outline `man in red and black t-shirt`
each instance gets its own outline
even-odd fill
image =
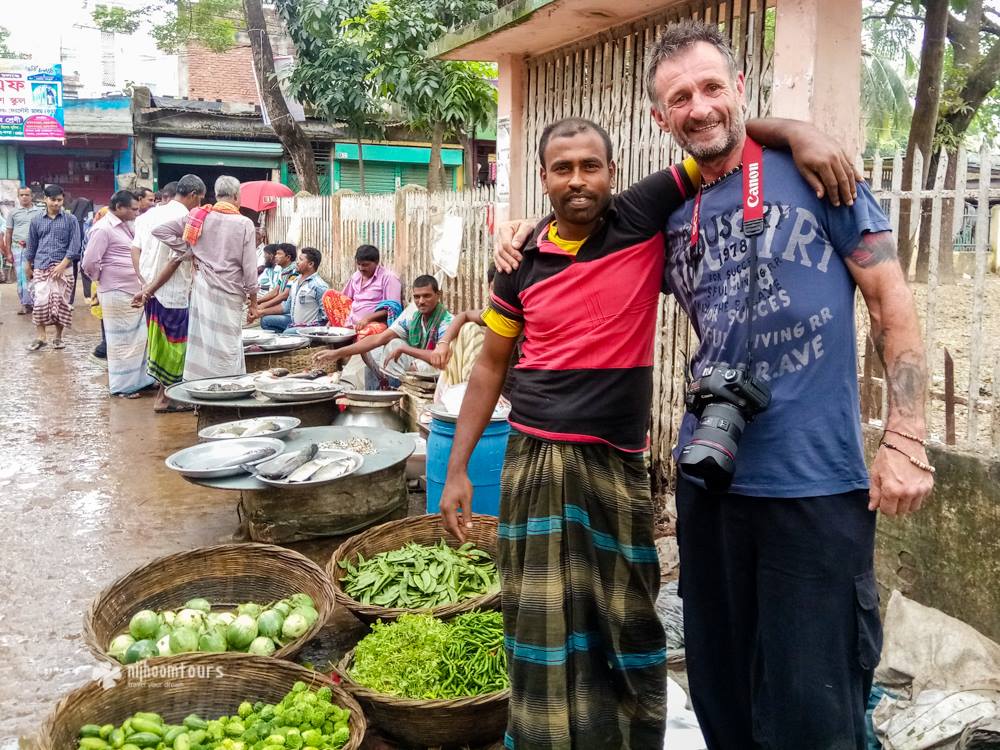
[[[658,172],[612,198],[615,169],[608,133],[591,121],[572,118],[547,126],[540,141],[540,176],[555,213],[536,226],[519,268],[511,274],[499,273],[483,321],[488,329],[460,414],[440,507],[446,528],[462,540],[470,518],[472,490],[465,465],[497,403],[517,337],[524,335],[510,420],[513,426],[503,470],[498,549],[511,694],[506,747],[519,749],[662,748],[665,725],[665,636],[654,609],[660,571],[653,541],[653,510],[645,455],[652,386],[654,332],[665,253],[663,231],[666,216],[693,194],[697,173],[692,162]],[[770,145],[785,146],[786,124],[754,122],[754,136]]]

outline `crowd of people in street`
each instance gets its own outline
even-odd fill
[[[71,327],[77,282],[80,278],[92,313],[101,319],[102,339],[92,356],[106,362],[110,395],[133,399],[155,388],[154,411],[164,413],[190,408],[168,400],[165,389],[183,380],[244,374],[243,328],[254,324],[277,335],[304,327],[324,325],[357,329],[359,341],[347,354],[318,353],[316,365],[331,367],[355,354],[366,354],[365,385],[373,389],[388,384],[380,366],[406,356],[404,366],[420,361],[443,368],[446,361],[428,356],[444,338],[452,316],[442,305],[437,279],[425,275],[415,279],[412,302],[403,299],[399,276],[380,262],[379,248],[366,244],[355,249],[356,269],[340,291],[331,288],[320,274],[322,251],[285,242],[258,245],[259,229],[240,210],[238,179],[223,175],[213,184],[215,203],[204,203],[208,188],[197,175],[188,174],[157,192],[118,190],[96,213],[92,201],[79,198],[66,208],[63,188],[53,184],[44,187],[44,208],[35,206],[30,187],[18,191],[19,207],[9,215],[3,248],[17,274],[19,314],[31,315],[36,334],[27,346],[29,352],[64,348],[64,330]],[[379,348],[377,360],[367,359],[367,352]]]

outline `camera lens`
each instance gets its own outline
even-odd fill
[[[701,479],[710,491],[727,491],[732,479],[739,441],[746,423],[739,410],[733,404],[716,402],[705,406],[697,428],[688,444],[683,447],[678,464],[681,472],[687,477]]]

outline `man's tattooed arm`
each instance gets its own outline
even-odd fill
[[[927,386],[927,372],[923,338],[912,295],[907,285],[897,258],[896,244],[890,232],[864,234],[858,247],[847,255],[847,265],[864,296],[869,310],[874,344],[885,369],[888,389],[888,427],[923,436],[925,432],[925,397]]]

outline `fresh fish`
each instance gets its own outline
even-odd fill
[[[333,459],[330,463],[316,471],[311,477],[311,481],[327,481],[336,479],[347,474],[354,467],[354,460],[346,457],[339,457]]]
[[[225,459],[221,462],[217,459],[212,460],[206,459],[201,461],[194,465],[187,465],[185,468],[192,470],[208,470],[221,469],[246,464],[250,464],[272,455],[274,451],[272,448],[260,448],[246,451],[241,454]]]
[[[314,459],[299,467],[287,477],[287,482],[303,482],[309,480],[315,473],[335,460],[333,457],[320,457]]]
[[[280,430],[280,427],[277,423],[269,421],[264,421],[250,427],[243,433],[243,437],[251,437],[260,435],[266,433],[276,432]]]
[[[317,444],[312,444],[300,451],[284,453],[273,459],[262,463],[252,469],[252,473],[267,479],[278,480],[287,477],[298,468],[315,458],[318,448]]]

